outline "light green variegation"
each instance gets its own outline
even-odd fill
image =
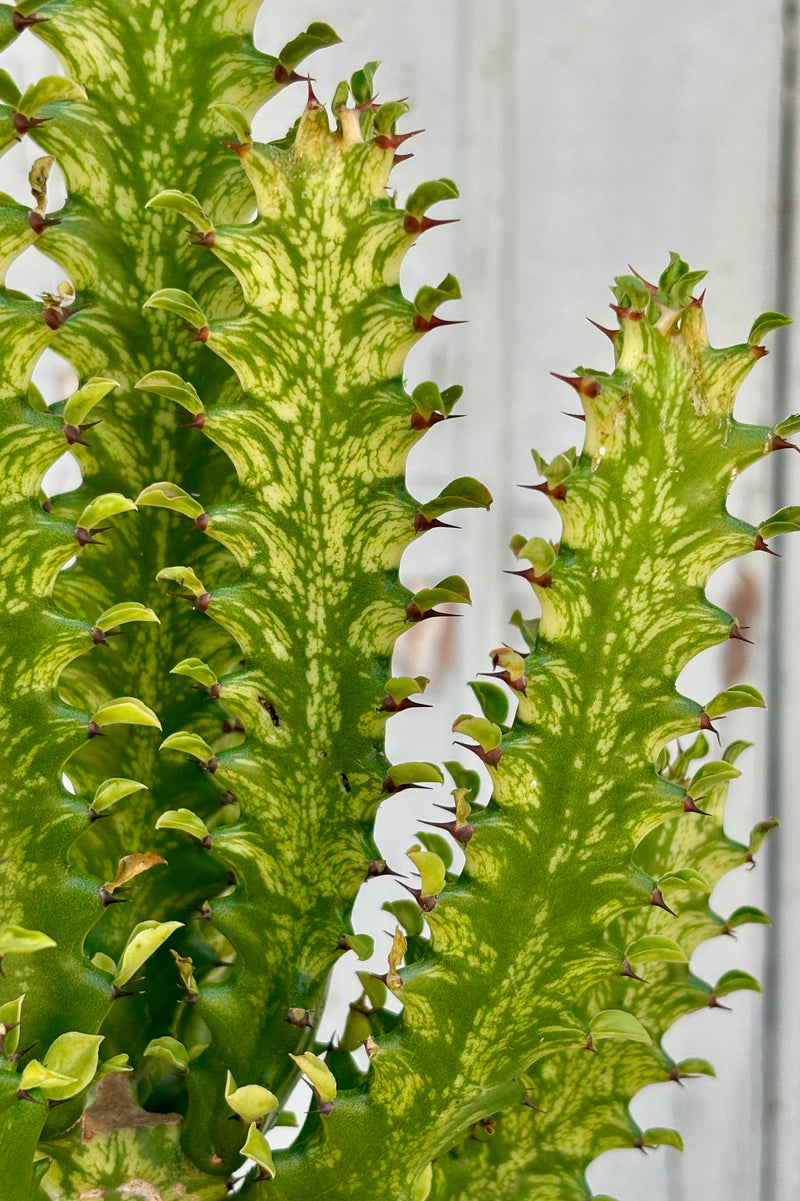
[[[675,1018],[756,982],[738,971],[709,986],[691,975],[687,961],[700,941],[767,917],[746,905],[721,919],[707,898],[725,871],[753,855],[773,823],[760,823],[746,849],[724,837],[723,806],[741,744],[710,760],[704,732],[725,712],[764,704],[746,683],[696,704],[675,692],[676,676],[696,653],[740,632],[704,595],[705,581],[720,564],[800,527],[800,507],[789,506],[754,528],[726,514],[729,483],[798,428],[794,417],[769,430],[734,421],[734,394],[784,316],[763,313],[741,347],[710,348],[694,274],[675,255],[657,285],[618,279],[614,369],[571,378],[587,417],[584,447],[536,464],[563,524],[558,544],[520,534],[510,546],[543,611],[539,619],[516,619],[525,647],[491,651],[494,680],[472,682],[478,712],[453,715],[454,736],[490,769],[494,796],[477,807],[478,774],[452,762],[453,804],[406,845],[409,898],[384,905],[395,933],[384,971],[369,972],[375,942],[352,923],[360,883],[388,870],[371,830],[384,796],[446,779],[435,762],[387,763],[382,742],[391,715],[422,704],[428,679],[392,676],[391,651],[404,630],[470,602],[469,583],[455,574],[409,593],[397,574],[403,549],[453,510],[491,507],[486,487],[463,475],[421,504],[404,487],[405,456],[428,428],[449,418],[462,389],[403,385],[405,355],[461,293],[452,275],[406,299],[398,282],[404,254],[434,224],[429,208],[458,194],[447,178],[420,185],[403,204],[390,190],[406,102],[376,102],[372,62],[335,90],[330,117],[309,88],[298,88],[298,121],[283,141],[259,146],[250,132],[258,106],[300,76],[301,61],[338,38],[318,22],[270,57],[251,45],[258,0],[54,0],[26,3],[0,6],[0,48],[28,27],[56,51],[66,71],[22,90],[0,72],[0,151],[28,136],[43,150],[32,169],[30,209],[0,194],[0,262],[5,270],[34,243],[70,277],[50,296],[0,293],[0,445],[2,449],[0,694],[5,752],[0,927],[0,1201],[61,1201],[85,1195],[223,1199],[231,1172],[251,1160],[241,1195],[283,1201],[505,1197],[579,1201],[590,1159],[611,1146],[681,1145],[675,1131],[636,1128],[626,1106],[641,1084],[712,1070],[702,1061],[673,1064],[660,1040]],[[330,970],[351,951],[363,990],[334,1046],[318,1042]],[[75,366],[79,388],[49,409],[30,380],[47,346]],[[269,1132],[292,1121],[285,1102],[302,1080],[311,1108],[293,1147],[275,1152]],[[45,500],[41,479],[66,449],[82,468],[76,492]],[[61,212],[48,211],[47,182],[57,162],[69,193]],[[698,739],[670,763],[666,744],[692,732]],[[453,877],[453,839],[467,850],[463,874]]]

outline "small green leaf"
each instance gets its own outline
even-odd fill
[[[641,1140],[644,1145],[649,1147],[664,1146],[672,1146],[682,1151],[684,1147],[683,1141],[678,1131],[670,1128],[660,1127],[652,1127],[644,1131],[641,1136]]]
[[[412,862],[420,875],[420,892],[423,897],[434,897],[439,895],[444,888],[446,877],[445,864],[436,853],[426,850],[422,850],[418,844],[410,848],[407,852],[408,857]]]
[[[246,1123],[255,1123],[267,1114],[274,1111],[278,1106],[278,1099],[270,1090],[258,1085],[248,1085],[237,1088],[232,1074],[228,1070],[225,1087],[225,1100],[229,1107]]]
[[[236,105],[224,102],[219,102],[209,105],[209,111],[219,113],[224,119],[233,132],[238,144],[245,146],[252,145],[253,139],[250,124],[244,112]]]
[[[186,1047],[176,1039],[170,1036],[161,1036],[150,1041],[143,1052],[145,1056],[161,1060],[181,1073],[187,1072],[189,1065],[189,1057]]]
[[[253,1161],[265,1173],[268,1180],[275,1179],[276,1171],[271,1151],[267,1139],[254,1122],[249,1125],[247,1137],[240,1152],[245,1158]]]
[[[99,727],[112,724],[121,724],[147,726],[161,730],[161,724],[156,714],[140,700],[134,697],[120,697],[102,703],[92,716],[92,722]]]
[[[92,957],[90,961],[97,969],[106,973],[113,977],[116,974],[117,966],[116,962],[108,955],[104,952],[98,951]]]
[[[86,100],[86,92],[79,84],[62,76],[56,75],[50,75],[42,78],[29,86],[19,99],[16,106],[18,111],[27,117],[33,117],[42,108],[53,103],[70,100]]]
[[[460,477],[446,486],[437,497],[419,506],[419,511],[427,520],[431,521],[449,512],[462,509],[479,508],[489,509],[492,503],[492,496],[482,483],[470,477]]]
[[[687,962],[687,956],[676,942],[668,937],[652,935],[648,935],[639,938],[630,943],[625,953],[625,957],[631,964],[650,961],[663,962]]]
[[[167,288],[159,290],[152,294],[142,307],[146,309],[156,309],[166,311],[174,314],[186,321],[191,328],[199,330],[208,327],[208,320],[196,301],[187,293],[178,289]]]
[[[20,1089],[27,1091],[38,1089],[49,1092],[53,1088],[70,1088],[77,1083],[76,1079],[47,1068],[38,1059],[33,1059],[25,1067],[20,1078]]]
[[[104,1036],[75,1032],[67,1032],[58,1037],[48,1049],[44,1057],[43,1066],[51,1072],[61,1075],[68,1083],[41,1086],[51,1101],[66,1100],[89,1086],[93,1080],[97,1071],[99,1048]]]
[[[748,846],[748,850],[752,855],[759,849],[770,832],[779,826],[777,819],[769,818],[756,824],[751,831]]]
[[[204,406],[192,384],[184,380],[175,373],[167,371],[155,371],[144,376],[134,385],[137,389],[158,394],[176,403],[193,415],[204,413]]]
[[[186,731],[177,731],[166,738],[160,745],[159,750],[173,750],[180,751],[193,757],[202,762],[206,762],[214,757],[213,749],[199,735]]]
[[[330,25],[320,22],[314,22],[308,26],[307,30],[290,41],[283,47],[278,56],[279,63],[290,72],[306,58],[317,50],[338,44],[341,40]]]
[[[177,929],[183,927],[184,923],[177,921],[159,922],[150,920],[138,924],[134,929],[123,951],[117,971],[113,981],[116,986],[121,987],[130,980],[144,963],[170,936]]]
[[[202,660],[196,657],[190,657],[182,660],[171,669],[170,674],[176,674],[193,679],[208,689],[218,683],[218,678],[208,665]]]
[[[761,314],[753,323],[747,339],[749,345],[758,345],[769,332],[792,323],[792,318],[780,313],[768,311]]]
[[[471,596],[466,582],[460,576],[451,576],[439,582],[434,588],[421,590],[413,596],[412,602],[423,614],[438,604],[448,603],[471,604]]]
[[[335,1100],[337,1091],[336,1079],[323,1060],[311,1052],[305,1052],[299,1055],[290,1054],[290,1056],[310,1082],[320,1102],[324,1104],[330,1104]]]
[[[423,1169],[415,1184],[412,1201],[427,1201],[431,1191],[433,1182],[433,1166],[430,1162]]]
[[[720,997],[728,995],[736,991],[747,990],[761,993],[762,989],[758,981],[751,975],[745,972],[734,970],[726,973],[719,979],[712,991],[714,996]]]
[[[97,1076],[98,1080],[108,1075],[133,1072],[133,1067],[129,1062],[129,1058],[127,1053],[121,1053],[111,1057],[100,1064]]]
[[[359,960],[363,962],[371,958],[374,953],[374,940],[371,936],[364,934],[345,934],[343,938],[349,948],[355,952]]]
[[[18,103],[22,94],[18,86],[6,70],[2,69],[0,72],[0,102],[8,105],[13,109],[18,109]]]
[[[789,416],[779,423],[774,428],[774,433],[783,438],[787,438],[800,430],[800,412]]]
[[[487,720],[500,726],[507,722],[509,711],[509,700],[508,695],[504,689],[497,685],[486,681],[469,681],[469,686],[472,690],[480,706],[484,716]]]
[[[364,971],[358,971],[357,976],[373,1008],[379,1010],[385,1006],[388,992],[386,983],[378,977]]]
[[[160,481],[147,486],[138,496],[136,502],[137,506],[146,506],[166,508],[190,518],[195,519],[204,513],[204,508],[196,499],[177,485],[168,481]]]
[[[429,831],[421,832],[417,831],[415,836],[426,850],[435,853],[443,862],[447,871],[451,868],[453,860],[453,850],[452,845],[448,839],[442,835]]]
[[[7,1058],[14,1054],[17,1050],[20,1038],[20,1028],[22,1005],[25,998],[25,993],[17,998],[0,1006],[0,1041],[2,1048],[1,1055]]]
[[[172,581],[189,590],[197,599],[206,593],[204,584],[190,567],[182,566],[166,567],[157,573],[156,581]]]
[[[708,762],[701,766],[690,780],[687,791],[695,799],[705,795],[719,785],[739,777],[742,773],[733,765],[723,760]]]
[[[749,707],[759,707],[766,708],[766,704],[758,690],[751,686],[744,684],[740,684],[718,693],[705,708],[706,714],[711,718],[725,714],[734,710]]]
[[[120,493],[112,493],[101,494],[86,506],[77,521],[76,525],[81,528],[88,529],[94,528],[110,518],[124,512],[136,510],[136,503]]]
[[[593,1040],[605,1038],[636,1042],[650,1045],[652,1040],[637,1018],[625,1011],[616,1009],[611,1009],[600,1012],[591,1020],[590,1029]]]
[[[481,718],[466,714],[461,714],[452,725],[453,732],[472,738],[481,746],[484,751],[488,752],[499,747],[502,741],[502,732],[499,726],[485,718]]]
[[[458,199],[459,193],[456,185],[451,179],[444,178],[424,183],[416,188],[408,198],[405,207],[405,211],[412,216],[420,217],[434,204],[444,200]]]
[[[556,559],[556,553],[551,543],[541,537],[534,537],[523,544],[517,552],[517,557],[528,560],[532,564],[535,576],[543,576],[549,571]]]
[[[123,624],[136,621],[160,623],[160,620],[153,610],[138,602],[127,601],[113,606],[102,613],[95,623],[95,627],[104,633],[114,629]]]
[[[658,879],[659,889],[668,886],[675,888],[685,888],[710,893],[712,889],[712,885],[701,872],[692,869],[681,869],[667,872]]]
[[[725,748],[722,756],[725,761],[731,763],[735,763],[742,753],[754,744],[743,740],[736,740]]]
[[[403,927],[409,937],[422,935],[424,926],[424,918],[419,906],[413,901],[403,899],[391,902],[385,902],[382,906],[383,910],[392,914]]]
[[[375,116],[375,128],[378,133],[388,134],[393,132],[397,121],[409,111],[409,105],[402,101],[392,101],[381,104]]]
[[[95,406],[101,400],[113,389],[119,386],[118,382],[114,380],[100,377],[93,377],[67,399],[63,412],[63,419],[65,423],[76,426],[84,422]]]
[[[0,928],[0,957],[10,954],[28,954],[37,952],[57,945],[55,941],[44,933],[14,925],[8,925]]]
[[[415,297],[414,304],[415,311],[424,318],[430,318],[442,304],[452,300],[461,300],[461,290],[457,279],[452,274],[448,274],[437,287],[427,286],[420,288]]]
[[[195,196],[172,189],[168,189],[159,193],[145,204],[146,209],[154,208],[163,209],[178,214],[193,224],[195,228],[201,232],[211,232],[214,228],[213,224],[202,208]]]
[[[175,829],[189,834],[202,841],[209,837],[209,832],[204,822],[195,813],[185,808],[180,808],[176,810],[169,810],[160,815],[155,824],[155,829]]]
[[[800,506],[788,506],[778,511],[759,526],[757,532],[765,539],[800,530]]]
[[[96,813],[104,812],[119,801],[136,792],[146,789],[146,785],[131,779],[118,777],[107,779],[98,786],[95,792],[91,807]]]
[[[397,788],[409,784],[428,783],[444,784],[444,777],[439,767],[433,764],[425,762],[408,762],[389,766],[386,775]]]
[[[771,925],[771,919],[764,911],[757,907],[746,905],[737,908],[730,916],[725,923],[725,927],[734,928],[749,924],[760,924]]]
[[[427,677],[420,676],[415,678],[407,677],[398,677],[389,679],[386,684],[386,692],[397,705],[412,696],[422,694],[430,681]]]
[[[480,791],[481,779],[478,772],[467,768],[457,761],[446,761],[444,765],[452,779],[457,789],[465,789],[466,799],[472,802],[476,801]]]

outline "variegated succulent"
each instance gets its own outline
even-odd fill
[[[27,136],[38,144],[30,208],[0,195],[2,269],[35,243],[70,279],[40,300],[5,289],[0,297],[2,442],[2,715],[5,752],[0,935],[0,1201],[66,1201],[70,1197],[223,1198],[231,1188],[276,1201],[494,1198],[587,1199],[586,1165],[605,1148],[680,1142],[676,1131],[638,1129],[627,1104],[642,1084],[711,1070],[702,1060],[673,1063],[660,1040],[675,1018],[756,981],[736,971],[709,987],[690,973],[687,958],[702,940],[765,915],[745,907],[723,920],[708,906],[709,891],[729,868],[752,859],[771,823],[756,826],[749,847],[725,837],[722,812],[741,743],[708,760],[708,736],[721,713],[764,702],[745,684],[699,704],[678,694],[674,681],[693,655],[741,632],[703,593],[715,568],[800,525],[800,509],[785,509],[755,529],[726,513],[726,492],[745,466],[787,446],[800,416],[771,429],[740,424],[731,415],[738,385],[762,355],[761,338],[787,319],[764,313],[741,346],[713,350],[694,288],[701,277],[674,255],[656,286],[630,275],[617,279],[613,369],[570,377],[586,418],[584,447],[536,464],[563,526],[559,544],[520,536],[510,546],[541,607],[541,618],[516,617],[521,648],[491,651],[494,679],[472,685],[481,713],[457,716],[452,728],[491,776],[458,763],[388,763],[383,749],[386,721],[420,702],[426,679],[392,676],[392,650],[403,631],[471,600],[459,575],[411,594],[398,580],[403,549],[454,509],[490,508],[487,488],[464,475],[421,504],[404,487],[405,456],[430,427],[450,418],[461,388],[402,384],[405,356],[460,291],[452,275],[407,300],[398,283],[404,253],[439,220],[427,211],[458,194],[447,178],[421,185],[400,203],[388,187],[407,104],[374,100],[374,62],[337,88],[328,112],[297,72],[307,55],[338,40],[330,26],[315,23],[271,58],[251,44],[257,0],[55,0],[0,7],[0,48],[29,26],[57,53],[66,71],[21,91],[0,71],[0,150]],[[372,826],[385,795],[446,778],[452,776],[452,803],[408,851],[407,899],[388,904],[395,932],[387,962],[359,973],[362,990],[335,1045],[317,1037],[331,970],[344,953],[371,960],[373,940],[352,925],[353,903],[364,881],[389,871]],[[250,122],[262,102],[297,83],[299,120],[282,142],[256,144]],[[30,378],[47,346],[73,364],[81,384],[66,400],[47,407]],[[40,489],[45,471],[69,448],[82,470],[80,487],[48,500]],[[292,1121],[287,1100],[305,1079],[312,1105],[293,1144],[277,1152],[269,1132]],[[60,212],[47,210],[47,179],[57,161],[69,195]],[[460,876],[451,871],[455,843],[467,853]]]

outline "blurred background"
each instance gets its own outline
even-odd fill
[[[610,324],[608,284],[629,264],[651,280],[660,274],[672,249],[709,272],[706,311],[714,345],[744,342],[754,316],[770,308],[800,314],[795,216],[800,28],[796,0],[674,0],[662,6],[637,0],[562,0],[556,5],[519,0],[406,0],[399,6],[379,0],[268,0],[257,22],[257,44],[273,52],[313,19],[330,22],[344,43],[310,61],[318,97],[327,103],[338,81],[371,59],[384,59],[376,80],[380,99],[410,98],[405,128],[425,130],[405,148],[415,152],[392,176],[401,199],[421,181],[446,175],[457,182],[463,199],[434,214],[461,220],[427,235],[407,258],[402,279],[407,296],[454,271],[465,298],[442,313],[469,323],[436,332],[411,353],[406,371],[409,389],[424,379],[465,385],[465,419],[436,427],[411,455],[408,487],[425,501],[458,474],[482,478],[496,498],[491,513],[459,514],[460,530],[436,531],[409,549],[403,563],[403,581],[413,589],[457,571],[472,585],[473,609],[455,622],[427,622],[402,637],[395,673],[428,675],[434,710],[399,715],[389,726],[391,758],[454,758],[450,724],[474,699],[465,681],[490,667],[487,652],[505,640],[520,641],[506,622],[514,608],[535,615],[529,587],[507,575],[511,534],[557,536],[557,520],[546,501],[516,486],[538,481],[529,446],[550,457],[581,439],[581,428],[561,412],[576,408],[572,393],[548,372],[612,365],[609,344],[584,318]],[[640,1126],[676,1125],[687,1149],[607,1153],[589,1171],[593,1190],[627,1201],[783,1201],[800,1193],[800,1050],[794,1013],[800,982],[793,855],[800,853],[794,738],[800,734],[800,537],[779,544],[782,559],[756,554],[717,573],[709,597],[749,626],[754,645],[735,642],[700,656],[678,685],[701,702],[739,678],[757,685],[769,699],[769,712],[748,711],[746,734],[756,742],[730,795],[728,830],[745,843],[754,822],[772,814],[782,822],[752,872],[732,872],[712,898],[719,913],[749,902],[769,909],[775,928],[749,927],[701,947],[691,966],[711,981],[734,965],[760,976],[766,993],[734,995],[731,1012],[709,1011],[678,1023],[666,1040],[675,1059],[699,1054],[715,1062],[718,1078],[645,1089],[632,1104]],[[798,334],[791,329],[769,336],[770,355],[744,384],[737,411],[739,419],[770,423],[800,407]],[[734,486],[729,508],[754,523],[800,497],[800,457],[787,452],[753,468]],[[21,86],[59,68],[45,48],[27,32],[0,59]],[[407,807],[388,802],[379,816],[379,835],[399,866],[419,820]],[[32,249],[12,266],[7,285],[36,295],[58,283],[62,273]],[[298,86],[275,99],[255,123],[259,141],[283,135],[305,99]],[[26,139],[4,157],[1,189],[28,203],[26,174],[37,150]],[[51,400],[66,395],[71,383],[63,361],[46,353],[36,378]],[[61,464],[48,481],[51,493],[73,486],[75,468]],[[725,740],[744,735],[735,714],[726,721]],[[361,928],[383,925],[365,900]],[[51,209],[64,198],[51,178]]]

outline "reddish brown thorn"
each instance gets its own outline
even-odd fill
[[[29,117],[19,112],[15,111],[12,117],[12,125],[16,134],[20,137],[24,135],[33,129],[41,126],[52,118],[43,118]]]
[[[779,435],[775,434],[772,439],[771,445],[771,449],[775,451],[783,449],[793,449],[800,452],[800,447],[797,445],[786,440]]]
[[[87,738],[92,739],[98,736],[105,736],[100,726],[92,720],[90,720],[87,726]]]
[[[741,631],[744,629],[749,629],[749,626],[741,626],[734,622],[733,622],[730,628],[728,636],[731,639],[740,640],[754,646],[753,641],[743,635]]]
[[[753,549],[757,551],[763,551],[776,557],[781,557],[779,553],[774,551],[769,547],[760,534],[756,534],[754,541]]]
[[[377,103],[377,94],[373,94],[367,101],[360,105],[356,106],[355,111],[359,113],[359,114],[367,110],[371,110],[373,114],[377,112],[379,106]]]
[[[206,418],[205,412],[200,412],[194,416],[192,421],[181,425],[179,428],[192,428],[203,429]]]
[[[31,1102],[35,1104],[42,1105],[45,1103],[38,1100],[28,1091],[20,1088],[21,1089],[17,1089],[16,1095],[18,1099]]]
[[[139,992],[124,991],[116,985],[112,984],[111,989],[111,994],[112,1000],[120,999],[125,997],[129,997],[143,994]]]
[[[86,446],[89,444],[82,438],[85,431],[101,423],[97,421],[75,425],[66,423],[62,423],[62,431],[68,444],[73,445],[77,443]]]
[[[310,82],[310,77],[298,74],[293,70],[289,69],[279,62],[275,66],[273,73],[273,77],[276,83],[283,85],[295,82],[304,81]]]
[[[708,812],[698,808],[693,798],[687,794],[684,799],[683,804],[683,808],[684,812],[689,812],[704,815],[709,815]]]
[[[211,756],[213,757],[206,761],[199,761],[198,766],[203,770],[212,775],[215,774],[218,769],[219,761],[216,756]]]
[[[110,813],[97,813],[91,806],[87,812],[89,823],[92,824],[99,820],[112,817],[114,815]]]
[[[422,821],[421,824],[437,829],[444,830],[460,843],[466,846],[474,834],[474,828],[471,823],[465,823],[459,827],[454,821],[446,822],[440,822]]]
[[[413,521],[413,525],[416,532],[423,533],[436,528],[447,528],[458,529],[462,528],[451,523],[447,523],[437,519],[428,519],[421,512],[417,512]]]
[[[107,638],[117,636],[123,636],[124,631],[105,631],[94,625],[89,632],[95,645],[108,645]]]
[[[645,279],[629,262],[628,266],[633,275],[646,287],[651,296],[655,295],[657,291],[657,286]]]
[[[425,130],[420,129],[401,134],[394,133],[390,134],[379,134],[374,138],[374,142],[377,147],[383,150],[395,150],[406,141],[412,137],[416,136]]]
[[[613,342],[619,337],[619,330],[610,329],[601,325],[592,319],[587,317],[587,320],[597,329]]]
[[[552,585],[552,576],[549,571],[540,576],[536,576],[532,567],[528,569],[517,571],[505,569],[504,573],[509,574],[523,578],[533,585],[543,589],[549,589]]]
[[[502,756],[503,751],[501,747],[497,747],[489,751],[484,750],[479,744],[467,744],[460,742],[454,742],[454,745],[458,745],[470,750],[474,753],[487,765],[493,767],[497,766]]]
[[[409,153],[404,155],[395,154],[392,161],[392,167],[399,165],[399,164],[412,158],[413,154]]]
[[[715,994],[712,992],[709,996],[707,1004],[709,1008],[715,1009],[720,1009],[726,1011],[731,1011],[729,1006],[725,1006],[719,1002]]]
[[[98,533],[105,532],[113,527],[95,527],[87,530],[85,527],[75,526],[73,531],[76,540],[81,547],[88,545],[106,545],[94,537]]]
[[[544,1113],[546,1111],[532,1102],[530,1098],[527,1088],[522,1099],[522,1105],[535,1111],[536,1112]]]
[[[195,231],[190,231],[188,235],[190,243],[195,246],[203,246],[209,248],[214,247],[216,240],[216,232],[212,230],[202,233]]]
[[[287,1011],[285,1022],[297,1028],[309,1028],[312,1026],[311,1015],[307,1009],[299,1007],[290,1007]]]
[[[747,870],[752,871],[756,866],[756,861],[752,852],[747,850],[744,861],[748,865]]]
[[[655,886],[651,895],[650,903],[652,906],[659,907],[673,916],[676,916],[675,912],[665,902],[661,889],[657,886]]]
[[[12,15],[12,23],[13,27],[18,33],[29,27],[42,22],[48,21],[50,18],[34,14],[25,15],[20,12],[15,10]]]
[[[422,896],[421,891],[401,882],[403,886],[415,900],[422,911],[428,913],[433,911],[438,905],[439,896]]]
[[[209,522],[209,515],[207,512],[203,512],[194,520],[193,527],[194,528],[203,532],[207,529]]]
[[[727,924],[729,923],[724,923],[720,928],[720,935],[725,935],[737,940],[737,935],[733,929]]]
[[[647,1153],[644,1142],[644,1135],[640,1135],[633,1140],[632,1146],[637,1149],[639,1149],[642,1153],[646,1155]]]
[[[425,786],[420,784],[411,782],[402,784],[395,784],[387,773],[382,782],[382,792],[391,795],[413,788],[418,788],[421,790],[427,790]]]
[[[88,307],[86,304],[82,304],[56,308],[52,307],[45,307],[42,312],[42,317],[45,323],[50,329],[55,331],[61,328],[72,315]]]
[[[717,738],[718,742],[721,746],[721,741],[719,733],[712,723],[708,715],[705,711],[702,711],[699,718],[699,728],[703,731],[711,731]]]
[[[407,697],[397,703],[388,693],[383,696],[381,704],[376,711],[392,714],[415,708],[430,708],[431,706],[422,702],[414,701]]]
[[[601,386],[598,381],[586,376],[568,376],[555,372],[549,372],[552,376],[566,383],[573,388],[582,396],[588,398],[594,398],[601,392]]]
[[[52,500],[48,497],[42,502],[41,507],[44,512],[49,514],[52,509]]]
[[[526,695],[528,680],[525,674],[512,681],[509,671],[505,670],[494,672],[495,673],[482,672],[476,674],[489,678],[501,680],[514,690]]]
[[[562,410],[562,414],[575,419],[585,422],[586,418],[584,414],[574,413],[567,412]]]
[[[611,303],[609,306],[612,311],[614,311],[620,320],[626,319],[634,321],[639,321],[644,317],[643,311],[624,307]]]
[[[37,236],[46,228],[61,224],[61,218],[48,218],[32,209],[28,211],[27,216],[28,222],[30,227]]]
[[[633,969],[630,963],[627,959],[624,959],[621,966],[619,973],[620,976],[625,977],[642,982],[646,982]]]
[[[122,897],[118,897],[107,890],[105,886],[104,886],[99,889],[99,895],[104,908],[106,908],[113,904],[122,903],[127,903],[127,899]]]
[[[766,356],[769,352],[765,346],[761,345],[752,345],[748,348],[751,354],[757,360]]]
[[[587,1038],[583,1049],[594,1053],[598,1053],[593,1041],[591,1033]]]
[[[383,860],[371,860],[369,863],[367,873],[367,878],[372,878],[386,874],[395,874],[387,868],[387,863]]]
[[[192,333],[192,337],[189,339],[189,343],[200,342],[206,344],[211,332],[209,326],[204,326],[198,329],[185,323],[182,328],[187,331]]]
[[[688,307],[703,309],[707,289],[704,289],[700,296],[697,298],[691,297]]]
[[[227,148],[235,151],[240,158],[243,158],[252,148],[252,143],[239,143],[232,141],[221,139],[219,139],[220,143]]]
[[[682,1087],[685,1087],[682,1082],[684,1075],[690,1075],[681,1072],[676,1064],[670,1071],[669,1075],[669,1079],[677,1083]]]
[[[418,313],[414,315],[412,324],[415,332],[425,333],[437,328],[459,324],[463,324],[467,322],[460,320],[448,320],[440,318],[434,314],[428,318]]]
[[[403,220],[403,227],[405,232],[410,236],[417,236],[432,228],[458,222],[460,218],[446,219],[433,219],[426,216],[418,217],[409,213],[405,213]]]
[[[407,605],[406,612],[406,620],[415,623],[432,618],[441,617],[457,617],[461,615],[457,614],[444,613],[434,609],[430,609],[422,612],[415,603],[411,602]]]
[[[566,499],[567,493],[567,488],[565,484],[559,484],[552,488],[546,481],[536,485],[517,485],[527,490],[532,490],[540,492],[552,499],[562,501]]]

